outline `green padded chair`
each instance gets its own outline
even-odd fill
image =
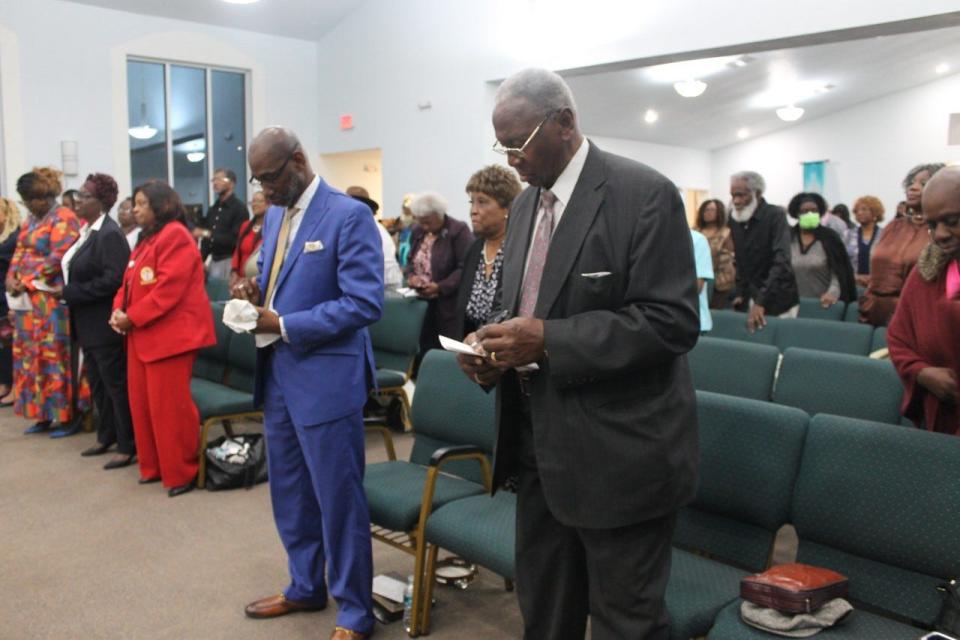
[[[256,349],[253,336],[248,334],[237,334],[222,324],[222,314],[224,303],[212,303],[217,344],[201,351],[194,367],[194,376],[191,380],[191,393],[200,415],[201,424],[198,451],[198,488],[205,488],[205,451],[211,428],[220,423],[229,437],[233,436],[232,421],[251,418],[262,418],[262,411],[255,410],[253,402],[253,385],[256,363]]]
[[[777,328],[775,344],[782,352],[791,347],[795,347],[864,356],[869,355],[873,328],[869,325],[821,320],[797,318],[795,319],[781,319]]]
[[[208,278],[206,282],[206,290],[210,300],[216,302],[229,300],[231,297],[229,289],[229,284],[227,280],[215,278]]]
[[[391,460],[366,466],[364,485],[370,509],[371,533],[375,539],[415,556],[414,636],[419,625],[426,551],[423,533],[431,511],[455,500],[489,493],[492,481],[490,468],[494,439],[494,395],[486,393],[463,374],[453,353],[431,349],[421,363],[411,415],[413,424],[414,444],[408,461]]]
[[[844,302],[840,301],[827,308],[822,307],[819,298],[800,298],[798,316],[800,318],[805,318],[836,321],[842,321],[844,318],[846,306]]]
[[[859,323],[859,306],[858,302],[854,301],[855,302],[848,303],[845,310],[843,320],[846,322]]]
[[[931,627],[941,607],[941,597],[935,586],[960,575],[960,543],[956,534],[960,529],[960,484],[954,471],[960,468],[960,437],[824,415],[811,419],[792,507],[792,520],[799,534],[798,561],[836,570],[850,578],[849,597],[856,609],[841,626],[823,632],[824,637],[838,640],[855,639],[914,640]],[[739,619],[739,602],[732,603],[719,615],[709,637],[720,640],[772,638],[769,634],[751,629]]]
[[[775,346],[703,336],[688,356],[695,388],[699,390],[758,400],[770,401],[780,354]]]
[[[873,331],[871,342],[870,353],[871,357],[888,357],[885,351],[888,347],[886,335],[887,335],[887,327],[876,327]],[[876,352],[885,352],[882,356]]]
[[[419,350],[420,331],[427,308],[427,301],[396,296],[385,296],[381,319],[369,327],[377,371],[378,395],[383,396],[394,396],[400,399],[403,407],[402,418],[406,430],[410,430],[410,403],[404,386],[410,378],[415,358]]]
[[[774,317],[768,317],[766,327],[753,333],[749,332],[746,326],[747,314],[728,310],[712,310],[713,327],[707,335],[711,337],[745,341],[771,345],[775,343],[778,326],[781,319]]]
[[[789,348],[784,354],[773,396],[774,403],[797,407],[812,415],[823,413],[893,424],[901,422],[899,410],[903,391],[902,385],[891,362],[859,356],[795,348]]]
[[[501,490],[492,496],[484,494],[453,501],[436,510],[428,519],[425,532],[425,540],[429,548],[424,574],[424,592],[421,600],[422,618],[419,629],[422,636],[430,632],[430,618],[438,552],[441,547],[456,556],[483,567],[504,578],[507,590],[511,590],[515,574],[516,494]]]
[[[699,488],[694,502],[679,512],[674,542],[673,564],[666,598],[672,621],[671,637],[677,640],[705,636],[718,612],[738,596],[740,579],[749,573],[761,571],[768,566],[777,532],[788,520],[794,485],[799,468],[809,417],[800,410],[764,402],[699,391],[697,395],[701,455]]]

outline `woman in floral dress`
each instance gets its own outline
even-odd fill
[[[17,246],[6,279],[6,291],[24,301],[23,306],[29,309],[15,311],[15,330],[13,346],[15,401],[15,412],[23,417],[38,421],[25,432],[38,433],[48,430],[53,422],[69,423],[73,416],[73,393],[67,307],[60,302],[58,292],[63,285],[61,262],[63,255],[79,236],[80,222],[69,208],[58,206],[55,199],[62,189],[59,172],[51,168],[36,168],[18,179],[17,190],[30,215],[20,229]]]

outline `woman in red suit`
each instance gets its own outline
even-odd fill
[[[149,181],[135,189],[133,215],[142,229],[139,243],[130,258],[121,287],[114,300],[111,327],[127,336],[128,386],[142,484],[162,480],[171,498],[186,493],[194,487],[197,471],[196,455],[199,429],[199,415],[190,393],[191,372],[198,350],[216,343],[210,303],[205,290],[203,265],[196,243],[184,224],[184,211],[179,195],[168,185],[160,181]]]

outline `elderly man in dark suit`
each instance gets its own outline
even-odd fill
[[[507,78],[498,91],[493,119],[498,148],[529,186],[513,203],[505,251],[499,319],[466,338],[483,357],[461,356],[461,368],[482,386],[496,386],[498,433],[495,466],[497,484],[512,475],[518,476],[517,589],[527,639],[583,639],[589,614],[594,638],[668,638],[669,624],[664,597],[670,566],[670,545],[678,509],[695,495],[698,452],[695,398],[685,353],[695,345],[699,330],[696,276],[690,236],[678,188],[652,168],[599,150],[579,132],[575,103],[566,82],[550,71],[531,69]],[[517,370],[535,362],[537,371]]]

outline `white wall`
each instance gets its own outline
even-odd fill
[[[759,171],[767,181],[767,200],[784,205],[803,187],[801,162],[827,159],[824,197],[830,203],[843,202],[850,206],[858,196],[869,194],[879,197],[888,210],[889,220],[897,203],[904,196],[901,182],[910,168],[920,163],[960,161],[960,146],[947,146],[949,113],[960,111],[960,75],[954,75],[935,82],[868,102],[825,117],[796,125],[781,131],[714,151],[712,155],[712,193],[725,201],[729,198],[729,176],[739,170],[747,169]]]
[[[705,190],[711,188],[711,155],[709,151],[684,147],[647,143],[634,140],[593,136],[587,134],[591,141],[604,150],[638,161],[653,167],[673,181],[680,190],[689,189]]]
[[[728,4],[688,0],[650,0],[646,2],[555,0],[404,0],[369,0],[321,39],[317,58],[321,95],[319,111],[319,152],[326,153],[376,147],[383,149],[385,215],[396,215],[404,193],[430,188],[438,190],[455,204],[471,172],[499,158],[488,151],[494,137],[489,121],[493,92],[487,83],[534,64],[560,69],[805,34],[905,19],[956,10],[956,0],[917,0],[911,4],[886,0],[807,0],[795,3],[741,0],[734,12]],[[338,127],[340,114],[353,114],[355,129],[343,132]],[[451,214],[466,218],[466,205],[452,207]],[[433,104],[429,110],[418,110],[417,103],[428,100]]]
[[[124,195],[130,191],[125,61],[127,54],[194,63],[228,66],[251,70],[252,91],[248,135],[268,124],[281,123],[296,129],[308,147],[314,147],[318,134],[316,115],[319,93],[316,65],[317,43],[115,11],[56,0],[0,0],[0,77],[3,106],[5,183],[3,193],[12,193],[16,177],[36,164],[60,166],[60,140],[79,141],[79,176],[67,180],[67,187],[76,187],[88,173],[99,171],[115,176]]]
[[[370,198],[382,206],[383,193],[382,188],[381,153],[379,149],[369,149],[353,152],[321,155],[314,167],[315,171],[321,175],[327,183],[336,188],[344,191],[351,186],[362,186],[368,191]]]

